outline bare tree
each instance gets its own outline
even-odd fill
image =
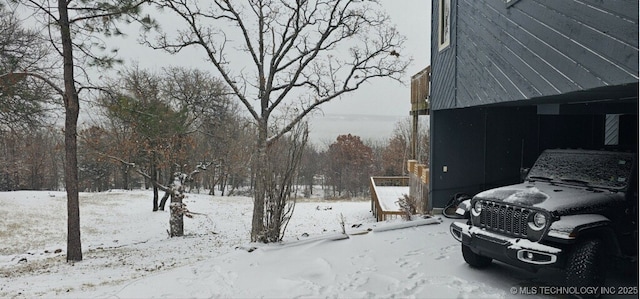
[[[293,213],[295,206],[295,197],[291,197],[294,193],[294,181],[297,176],[297,172],[308,140],[308,126],[306,122],[300,123],[288,134],[274,142],[269,148],[269,163],[268,167],[269,171],[266,189],[267,205],[265,208],[265,226],[264,235],[258,237],[260,241],[271,242],[281,241],[286,229],[288,223]]]
[[[347,135],[341,135],[337,137],[335,142],[330,145],[327,153],[329,160],[326,167],[325,174],[333,188],[335,197],[336,190],[341,197],[343,191],[347,192],[350,197],[355,197],[362,195],[366,192],[369,178],[373,173],[373,152],[371,148],[363,143],[359,136],[349,134]]]
[[[138,166],[137,164],[126,161],[114,156],[104,155],[104,156],[129,166],[129,167],[142,176],[151,181],[161,190],[170,194],[171,199],[170,210],[169,233],[170,237],[179,237],[184,235],[184,216],[191,218],[195,213],[189,211],[183,202],[186,184],[194,179],[194,177],[209,167],[212,163],[197,164],[192,171],[187,173],[178,171],[172,174],[173,179],[170,184],[164,185],[151,176],[148,172]]]
[[[107,131],[100,127],[96,126],[92,126],[79,132],[79,147],[78,151],[79,167],[79,189],[91,192],[99,192],[107,190],[111,185],[110,178],[112,174],[114,167],[110,159],[106,159],[102,156],[95,152],[94,148],[99,148],[104,149],[109,147],[111,139]]]
[[[59,158],[62,153],[62,148],[58,146],[59,138],[63,134],[58,130],[46,128],[24,130],[4,131],[0,130],[0,190],[39,190],[43,189],[52,190],[56,190],[59,186],[58,174],[61,174],[58,167],[62,164]]]
[[[317,148],[312,144],[307,144],[303,153],[300,165],[299,174],[299,182],[304,185],[304,189],[303,193],[306,198],[310,197],[313,193],[313,188],[315,181],[315,176],[321,173],[321,167],[322,163],[320,160],[320,155]]]
[[[203,175],[203,177],[207,176],[210,191],[210,195],[214,195],[216,188],[221,192],[221,195],[229,195],[233,193],[237,187],[242,184],[245,178],[249,177],[249,170],[246,166],[251,163],[252,153],[250,149],[255,135],[251,129],[249,121],[245,118],[240,116],[236,109],[232,109],[222,114],[216,114],[215,117],[206,117],[198,133],[198,140],[196,149],[199,160],[215,161],[215,169]],[[227,187],[232,188],[227,192]]]
[[[186,135],[188,128],[186,111],[175,106],[167,99],[162,90],[162,77],[155,73],[134,67],[124,70],[121,86],[115,87],[101,100],[108,111],[109,118],[116,119],[122,124],[126,124],[131,130],[128,138],[121,141],[131,145],[122,145],[134,149],[136,156],[132,162],[148,165],[151,179],[146,186],[153,186],[153,201],[152,210],[157,212],[159,199],[158,188],[152,181],[160,181],[160,173],[163,166],[172,166],[171,156],[183,156],[184,147],[181,138]]]
[[[155,39],[148,35],[145,40],[149,46],[175,53],[189,47],[196,47],[204,51],[205,57],[219,73],[236,98],[253,118],[257,129],[254,170],[256,174],[256,183],[251,234],[251,241],[269,241],[264,239],[267,220],[266,213],[271,204],[268,197],[268,148],[282,136],[291,130],[307,115],[323,104],[357,89],[365,82],[378,77],[399,80],[409,62],[399,56],[404,39],[391,24],[388,16],[381,12],[378,1],[338,0],[256,0],[244,1],[216,0],[204,2],[191,2],[176,0],[153,0],[159,7],[175,14],[183,25],[176,22],[172,24],[176,31],[161,33]],[[287,122],[276,126],[271,117],[284,108],[292,113]],[[230,39],[233,35],[240,39]]]
[[[406,163],[410,148],[409,142],[400,135],[393,135],[388,141],[387,146],[383,149],[381,158],[382,160],[380,164],[382,167],[382,175],[389,176],[401,176],[407,174],[406,167]]]
[[[198,139],[195,133],[211,122],[219,123],[229,121],[229,104],[224,87],[219,80],[206,73],[194,69],[174,68],[164,69],[161,74],[151,72],[134,67],[125,71],[123,77],[101,100],[108,118],[112,120],[114,131],[124,123],[128,130],[128,138],[121,140],[117,148],[131,148],[138,154],[126,161],[147,165],[150,179],[148,186],[153,186],[153,211],[163,210],[166,202],[171,194],[167,192],[160,201],[158,194],[159,187],[153,182],[160,181],[168,185],[175,181],[172,174],[180,170],[175,165],[183,165],[191,161],[205,162],[218,160],[206,153],[216,149],[203,150],[195,147]],[[119,157],[124,160],[119,153],[111,151],[110,155]],[[215,136],[224,135],[222,134],[211,134]]]
[[[393,142],[393,139],[402,143],[405,147],[403,152],[403,156],[408,156],[411,151],[412,127],[412,120],[410,116],[401,120],[396,123],[393,132],[393,136],[389,143]],[[419,119],[419,126],[424,129],[419,130],[418,136],[418,156],[416,157],[420,163],[429,163],[429,117],[424,117]]]
[[[80,221],[78,184],[77,139],[77,125],[80,107],[79,89],[75,71],[85,72],[84,66],[93,66],[108,67],[118,61],[112,52],[100,51],[106,48],[104,41],[99,39],[98,35],[121,35],[116,23],[124,18],[127,22],[138,21],[147,28],[153,23],[149,17],[139,18],[140,8],[147,0],[119,0],[77,1],[59,0],[52,6],[50,0],[13,0],[12,2],[21,4],[32,11],[35,18],[43,27],[43,31],[48,33],[50,45],[60,57],[62,62],[62,86],[49,74],[44,75],[29,69],[13,72],[8,78],[11,82],[24,77],[34,77],[43,81],[53,89],[63,99],[65,115],[65,124],[64,128],[65,136],[65,185],[67,193],[67,214],[68,218],[67,233],[67,261],[82,261],[82,253],[80,235]]]
[[[196,69],[189,69],[177,67],[165,69],[163,81],[163,91],[176,107],[184,107],[188,112],[190,125],[193,132],[195,143],[193,148],[187,153],[191,161],[216,161],[213,170],[199,177],[200,181],[198,185],[208,178],[214,186],[217,181],[223,182],[227,178],[232,152],[235,148],[232,144],[238,140],[237,132],[242,128],[238,117],[239,112],[237,103],[230,99],[226,85],[219,79],[214,77],[209,73]],[[211,187],[212,192],[216,189]],[[166,193],[163,201],[167,198]]]

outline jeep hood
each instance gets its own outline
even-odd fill
[[[608,207],[614,205],[619,201],[624,199],[622,193],[617,193],[606,191],[589,189],[581,187],[553,184],[545,182],[526,182],[519,184],[513,185],[487,190],[476,195],[475,198],[487,200],[520,206],[537,208],[552,212],[558,216],[583,212],[590,212]]]

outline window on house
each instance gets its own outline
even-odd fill
[[[449,46],[450,42],[451,24],[451,0],[439,0],[439,27],[438,25],[439,31],[438,37],[439,45],[439,50],[442,50]]]
[[[619,141],[619,132],[620,114],[607,114],[605,120],[605,132],[604,141],[605,145],[618,145]]]

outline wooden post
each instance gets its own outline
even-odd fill
[[[426,167],[426,164],[422,172],[420,179],[421,179],[422,191],[422,196],[421,205],[423,210],[421,211],[424,213],[431,213],[431,211],[429,201],[429,187],[430,189],[429,180],[429,175],[430,169]]]
[[[407,160],[407,172],[409,173],[413,173],[414,171],[415,165],[417,164],[417,160]]]
[[[429,115],[429,105],[427,101],[429,97],[431,67],[427,66],[426,68],[415,74],[411,78],[411,93],[410,98],[411,104],[412,126],[410,146],[411,146],[411,159],[418,159],[419,145],[418,138],[419,140],[419,130],[418,126],[419,122],[419,115]]]
[[[418,158],[418,113],[412,113],[412,124],[411,145],[411,159],[413,159],[417,160]]]
[[[418,164],[416,167],[415,176],[416,194],[415,198],[417,203],[417,210],[420,214],[425,212],[424,202],[424,198],[426,194],[424,192],[424,185],[422,182],[421,178],[423,174],[424,170],[426,166],[423,164]]]

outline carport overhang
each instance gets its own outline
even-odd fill
[[[452,196],[458,193],[474,194],[486,189],[513,183],[520,181],[520,169],[531,166],[540,152],[549,148],[613,149],[638,152],[638,82],[630,84],[604,87],[518,101],[508,101],[479,106],[452,109],[432,110],[430,118],[430,163],[431,167],[430,192],[431,202],[434,208],[443,208]],[[605,125],[607,115],[619,115],[618,142],[614,145],[605,145]]]

